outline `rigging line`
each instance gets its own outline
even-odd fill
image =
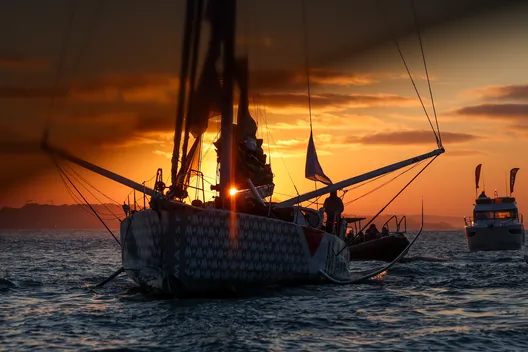
[[[312,115],[311,100],[310,77],[309,55],[308,50],[307,32],[305,0],[302,0],[302,14],[303,32],[303,36],[305,56],[305,64],[307,84],[308,103],[309,111],[310,130],[312,133]]]
[[[291,175],[282,155],[278,149],[276,141],[275,141],[268,124],[267,113],[265,107],[264,110],[264,120],[265,124],[268,134],[269,137],[268,142],[269,156],[270,164],[271,166],[271,142],[273,142],[274,146],[277,151],[277,152],[283,163],[285,169],[291,181],[297,195],[298,196],[300,196],[300,194]],[[265,101],[264,105],[264,107],[266,103]]]
[[[74,174],[72,174],[72,178],[84,187],[106,210],[108,210],[113,217],[120,222],[123,221],[116,215],[110,210],[106,204],[105,204],[96,196],[81,182],[77,178]],[[66,166],[74,173],[77,174],[70,166]]]
[[[434,135],[438,145],[440,144],[439,138],[433,125],[421,96],[414,80],[411,73],[397,39],[392,28],[388,19],[385,12],[379,7],[378,7],[386,23],[388,32],[396,46],[400,57],[404,65],[408,75],[413,85],[415,91],[423,109]],[[379,1],[378,4],[379,6]]]
[[[52,157],[52,159],[56,166],[59,170],[66,178],[71,185],[77,192],[87,205],[97,217],[103,225],[108,231],[116,241],[119,245],[121,245],[120,241],[117,238],[109,228],[104,221],[95,210],[89,203],[79,190],[74,184],[68,176],[62,169],[54,157]]]
[[[79,70],[82,60],[86,58],[86,50],[90,49],[90,47],[93,41],[93,34],[97,26],[98,22],[104,11],[105,0],[99,0],[97,6],[94,11],[94,18],[91,26],[86,30],[85,37],[85,44],[80,49],[77,56],[75,58],[74,62],[72,66],[72,77],[75,72]]]
[[[389,180],[374,188],[368,191],[364,194],[356,198],[349,201],[345,204],[345,206],[350,204],[370,194],[371,194],[380,189],[386,185],[392,182],[401,176],[424,162],[424,160],[421,161],[413,165],[407,169],[403,171]]]
[[[75,195],[71,189],[71,187],[67,184],[65,179],[61,172],[57,170],[66,189],[70,196],[82,210],[86,212],[91,216],[96,217],[93,213],[88,210],[86,204],[82,204],[82,200]],[[103,219],[108,221],[114,219]]]
[[[411,1],[411,5],[413,12],[415,24],[419,40],[422,57],[428,85],[431,101],[437,129],[439,141],[439,147],[441,147],[442,143],[437,115],[434,101],[430,79],[428,72],[427,62],[425,56],[423,45],[418,18],[416,7],[414,0],[409,0]]]
[[[53,86],[52,95],[50,100],[50,104],[48,108],[48,112],[45,123],[45,135],[49,134],[49,130],[51,122],[51,118],[53,113],[58,84],[62,74],[65,54],[67,46],[70,36],[74,17],[77,4],[77,0],[70,0],[71,8],[68,19],[66,31],[62,41],[59,57],[59,61],[58,65]]]
[[[366,223],[360,231],[361,232],[363,232],[367,227],[369,225],[391,204],[416,178],[439,156],[437,155],[436,155],[405,185],[380,211]],[[339,255],[344,249],[351,245],[352,241],[348,241],[343,249],[342,249],[335,255]]]
[[[84,182],[91,187],[96,191],[109,200],[117,205],[121,205],[121,204],[113,199],[106,195],[94,186],[78,173],[70,166],[67,166],[74,174]]]
[[[298,196],[300,196],[300,194],[297,188],[289,171],[283,157],[282,156],[277,146],[277,144],[272,135],[270,131],[270,137],[271,137],[274,144],[274,146],[278,153],[282,161],[290,179]]]

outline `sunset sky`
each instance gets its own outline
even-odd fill
[[[2,4],[0,23],[0,206],[21,206],[28,200],[44,203],[73,203],[49,157],[35,148],[50,115],[50,142],[86,159],[139,182],[151,179],[161,166],[167,179],[170,169],[183,22],[184,1],[143,1],[137,0],[77,1],[52,113],[50,105],[61,48],[72,6],[70,1],[19,0]],[[256,120],[275,174],[276,198],[282,201],[296,195],[293,182],[300,193],[314,190],[314,182],[304,179],[305,154],[310,131],[306,87],[304,35],[308,37],[308,55],[311,67],[313,129],[317,151],[324,171],[334,182],[436,149],[435,140],[395,46],[387,37],[386,14],[395,33],[421,94],[432,114],[427,83],[409,1],[379,1],[379,8],[370,1],[306,1],[307,29],[303,30],[301,0],[281,1],[239,0],[238,52],[249,56],[253,116]],[[528,213],[528,158],[523,155],[528,146],[528,3],[520,1],[416,1],[418,16],[423,29],[422,36],[445,152],[385,211],[391,214],[419,214],[422,196],[427,214],[470,216],[475,193],[474,170],[480,162],[487,193],[505,193],[505,175],[512,167],[519,167],[515,194],[522,212]],[[411,178],[416,168],[389,185],[345,207],[347,213],[368,214],[376,212]],[[88,181],[112,198],[122,203],[131,190],[74,166]],[[214,183],[216,154],[212,147],[204,159],[203,170]],[[345,204],[395,175],[346,193]],[[205,138],[204,150],[208,149],[219,128],[219,122],[211,119]],[[207,35],[201,45],[205,52]]]

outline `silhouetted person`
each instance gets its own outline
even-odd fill
[[[341,215],[344,210],[344,205],[341,199],[337,195],[337,191],[332,191],[329,197],[325,200],[324,204],[325,212],[327,216],[326,225],[326,230],[328,233],[332,233],[334,227],[340,219]]]
[[[366,234],[369,240],[378,238],[380,234],[380,233],[375,224],[371,224],[367,230],[366,229]]]
[[[389,232],[387,227],[384,226],[382,229],[381,233],[381,237],[389,236]]]
[[[128,205],[124,202],[122,206],[124,213],[125,211],[125,216],[129,216],[130,212],[130,206]]]

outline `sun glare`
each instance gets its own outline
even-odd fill
[[[231,188],[229,192],[230,193],[230,197],[231,196],[235,195],[238,191],[237,189],[233,188]]]

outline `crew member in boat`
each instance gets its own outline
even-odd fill
[[[379,238],[381,234],[377,228],[375,224],[371,224],[367,230],[366,229],[366,234],[367,240],[371,240],[374,239]]]
[[[337,195],[337,191],[331,191],[329,197],[325,199],[324,205],[325,212],[327,217],[326,224],[326,231],[329,233],[333,233],[334,226],[336,226],[341,217],[341,215],[344,210],[344,205],[342,200]]]
[[[385,226],[383,226],[381,233],[381,237],[389,236],[389,232],[387,227]]]

